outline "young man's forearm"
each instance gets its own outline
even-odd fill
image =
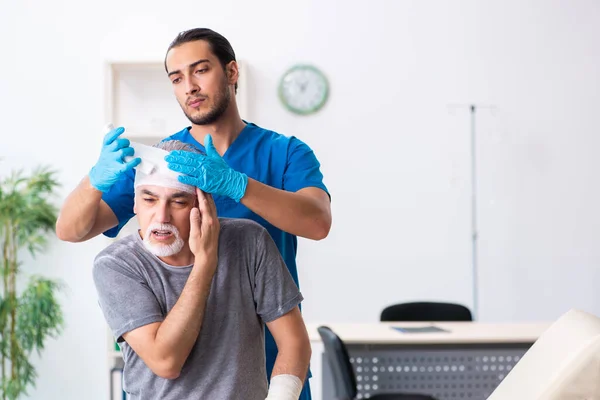
[[[102,213],[99,217],[100,205],[102,201],[102,193],[91,185],[87,175],[69,195],[62,206],[56,224],[56,232],[57,236],[60,240],[72,242],[78,242],[86,240],[90,238],[89,236],[96,224],[98,217],[102,218],[105,226],[111,225],[115,226],[117,222],[116,217],[113,212],[111,220],[110,214]],[[94,236],[102,232],[97,232]]]
[[[178,300],[158,329],[154,341],[155,351],[155,357],[160,360],[168,360],[167,364],[172,371],[176,371],[177,376],[180,371],[196,341],[201,329],[206,305],[212,281],[212,274],[206,271],[215,269],[201,264],[210,262],[216,264],[216,260],[209,261],[197,261],[194,265],[182,292]]]
[[[286,232],[302,237],[315,240],[321,240],[328,235],[331,225],[331,213],[327,194],[318,188],[306,188],[294,193],[274,188],[249,178],[245,195],[240,202],[273,225]]]

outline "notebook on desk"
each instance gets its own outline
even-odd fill
[[[451,331],[436,326],[430,325],[432,326],[412,327],[390,327],[393,329],[402,333],[448,333]]]

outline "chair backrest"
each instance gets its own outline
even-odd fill
[[[357,394],[357,389],[356,378],[349,357],[347,350],[342,340],[329,327],[321,326],[317,328],[323,343],[327,360],[332,373],[333,380],[336,399],[350,400],[355,398]]]
[[[579,310],[571,310],[562,316],[544,332],[488,398],[488,400],[562,400],[600,399],[600,318]]]
[[[402,321],[407,322],[414,321],[418,322],[427,321],[472,321],[472,314],[468,308],[459,304],[435,302],[411,302],[398,304],[387,307],[382,311],[380,321]]]

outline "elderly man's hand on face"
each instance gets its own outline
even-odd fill
[[[195,265],[203,265],[211,269],[211,273],[214,273],[217,264],[218,252],[218,242],[220,230],[220,226],[216,210],[216,206],[211,196],[196,188],[196,192],[198,201],[198,208],[194,207],[190,213],[190,224],[189,247],[195,257]]]

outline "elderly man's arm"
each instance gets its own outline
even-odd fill
[[[268,399],[272,398],[294,400],[298,398],[302,389],[307,373],[311,356],[311,348],[307,331],[302,317],[299,308],[295,307],[291,311],[280,317],[266,324],[273,336],[277,345],[278,353],[272,373]]]
[[[202,326],[204,314],[216,263],[216,259],[209,262],[199,262],[195,263],[191,273],[178,300],[167,316],[164,321],[146,325],[124,334],[123,338],[154,373],[159,376],[166,379],[176,379],[180,374],[181,370],[191,351],[197,339]]]

